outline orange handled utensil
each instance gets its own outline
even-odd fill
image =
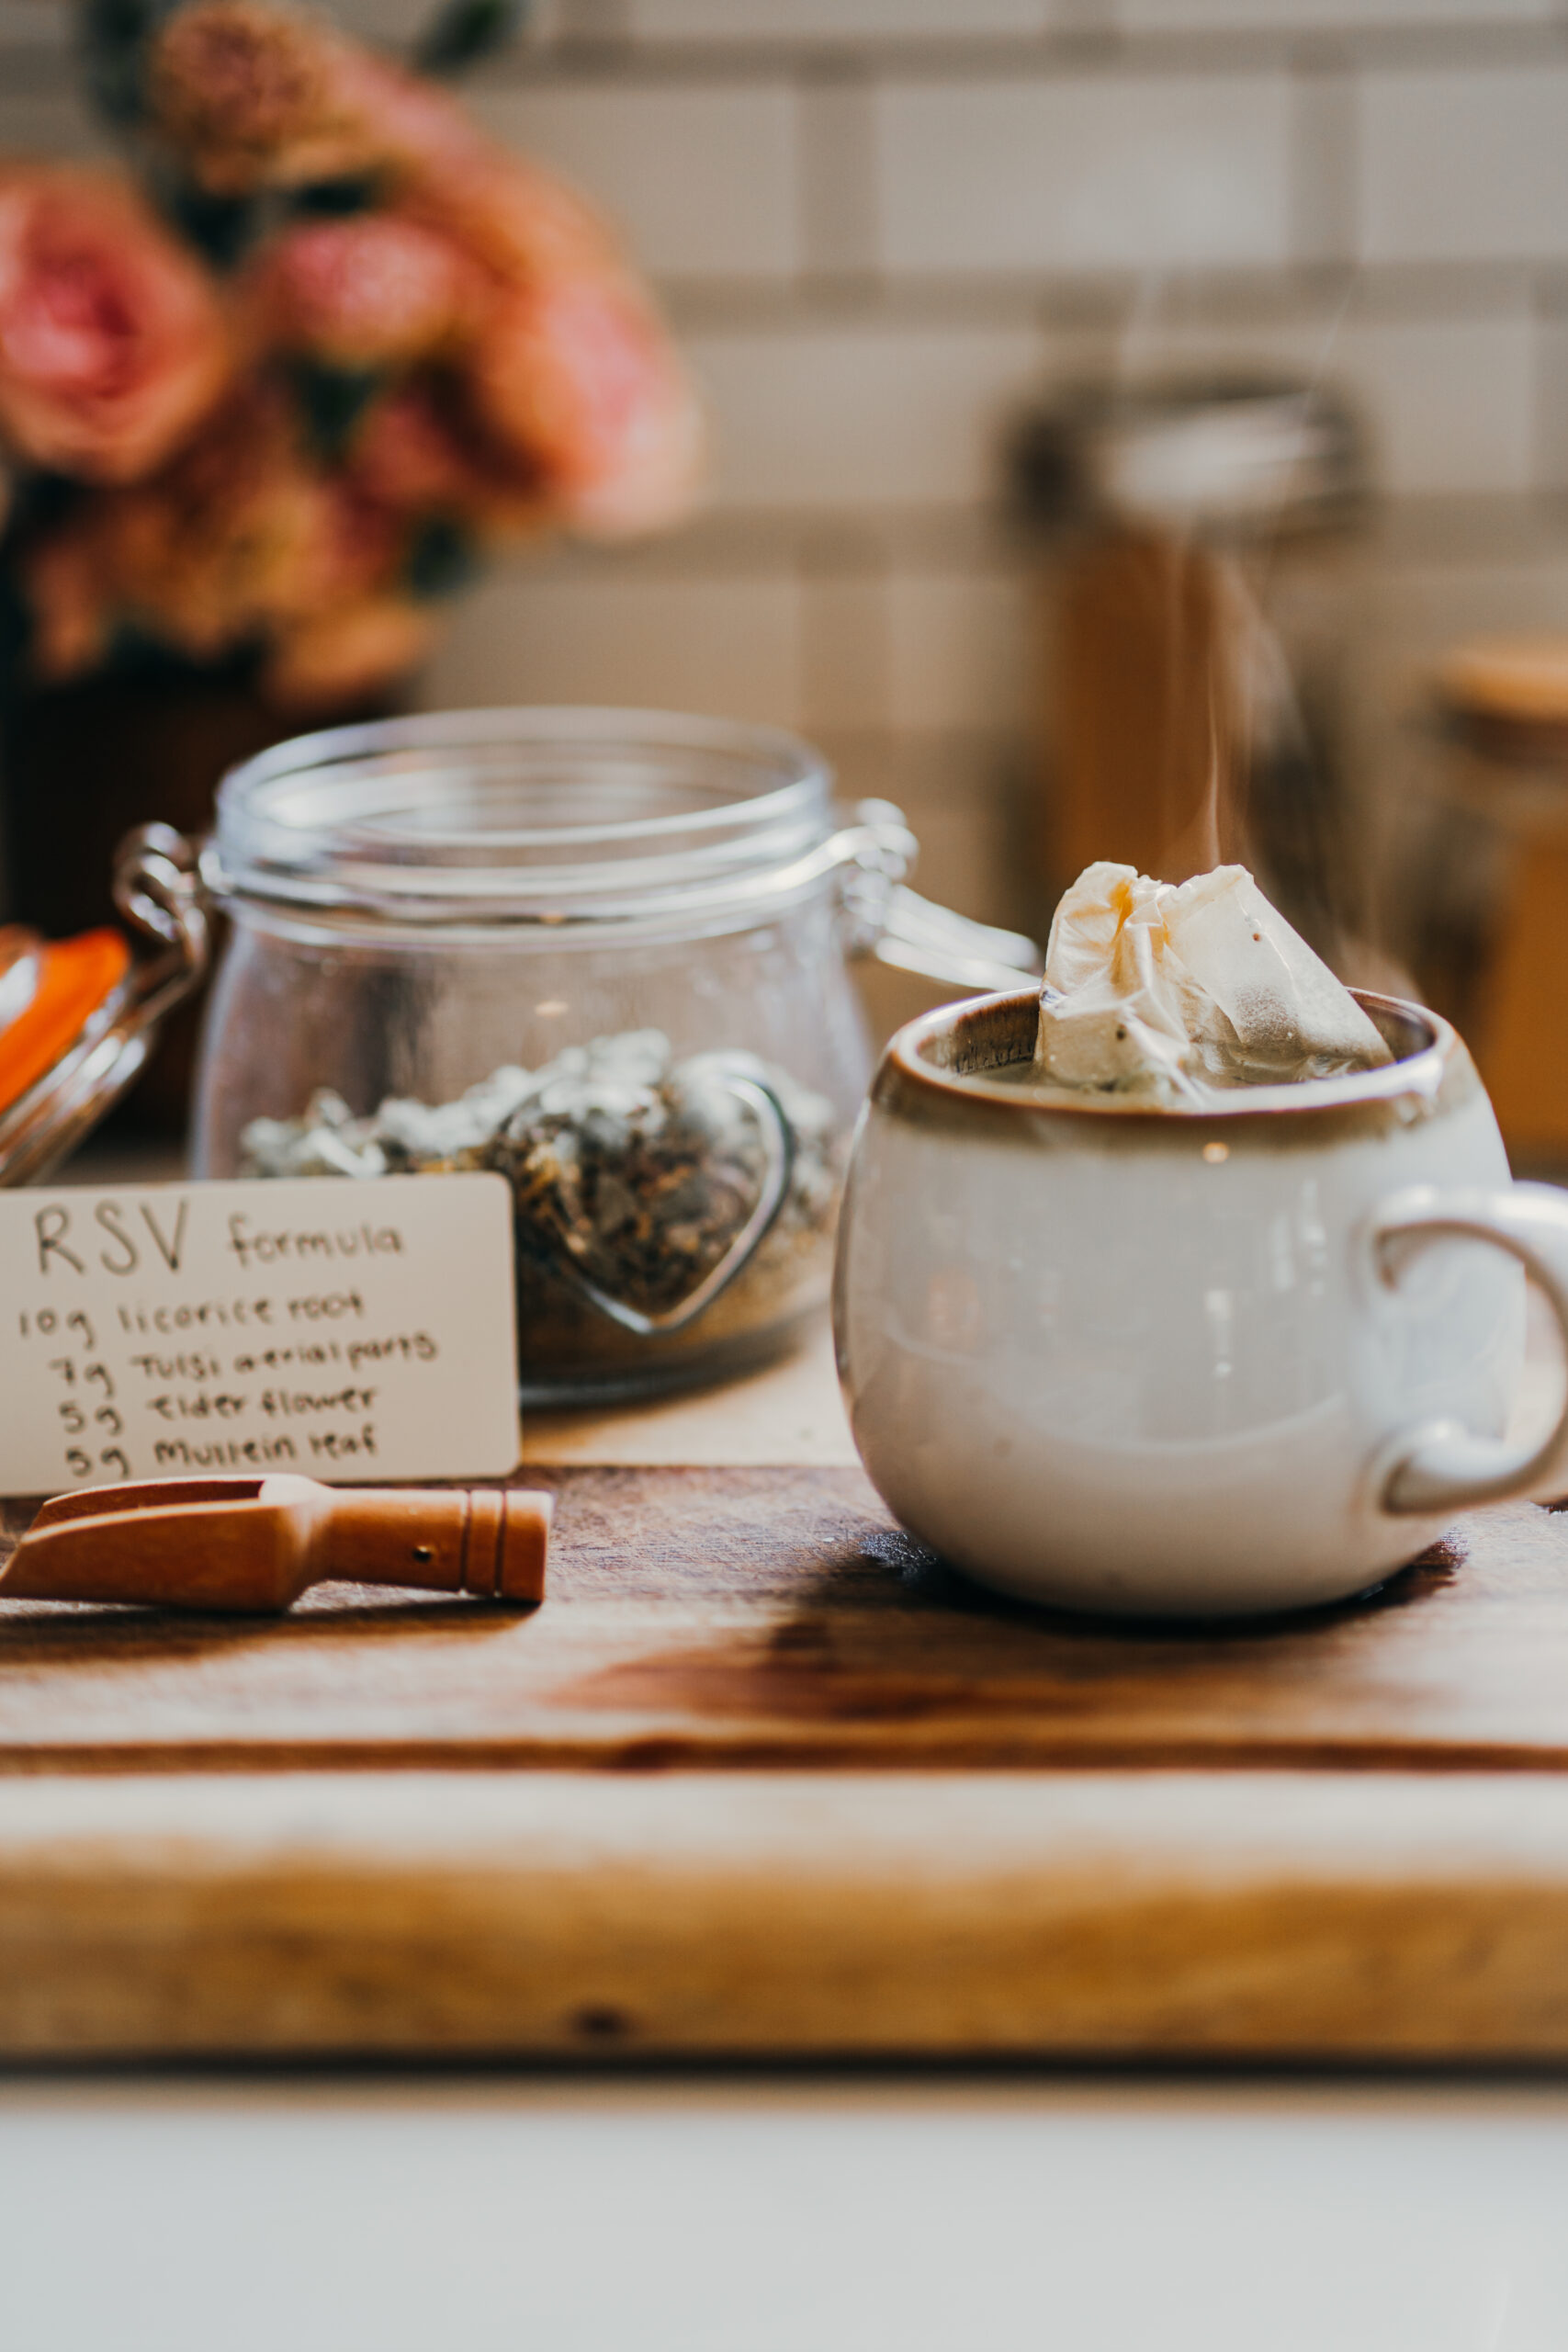
[[[46,1502],[0,1575],[0,1596],[241,1611],[285,1611],[314,1582],[343,1579],[518,1600],[542,1600],[554,1498],[544,1492],[507,1489],[333,1489],[302,1476],[280,1475],[260,1479],[238,1477],[130,1483],[61,1496]]]

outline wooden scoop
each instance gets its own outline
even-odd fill
[[[198,1478],[125,1484],[57,1497],[45,1503],[0,1576],[0,1596],[241,1611],[283,1611],[316,1581],[344,1579],[516,1600],[542,1600],[554,1498],[544,1492],[505,1489],[333,1489],[302,1476],[281,1475],[262,1478]]]

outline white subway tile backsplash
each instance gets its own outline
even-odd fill
[[[1568,65],[1368,74],[1359,96],[1361,210],[1360,257],[1368,262],[1561,258],[1568,252]]]
[[[1438,659],[1452,645],[1472,636],[1544,629],[1568,630],[1568,555],[1551,560],[1501,564],[1465,562],[1400,569],[1387,582],[1382,600],[1382,630],[1375,652],[1384,696],[1395,711],[1411,712],[1421,706]]]
[[[70,46],[74,28],[60,0],[0,0],[0,40],[42,50],[63,50]]]
[[[1134,270],[1282,263],[1291,246],[1290,104],[1287,78],[1274,74],[1143,77],[1088,74],[1051,78],[888,85],[879,102],[881,203],[886,262],[897,271]]]
[[[880,571],[808,579],[802,586],[803,723],[811,730],[884,729],[889,724],[887,605],[885,579]]]
[[[1526,492],[1530,486],[1535,457],[1536,330],[1529,317],[1469,320],[1443,320],[1359,324],[1346,334],[1337,372],[1361,394],[1373,426],[1379,486],[1395,494]]]
[[[898,574],[890,582],[888,597],[891,711],[894,728],[913,732],[956,729],[1003,735],[1014,732],[1022,722],[1029,666],[1024,638],[1030,599],[1021,575],[998,572],[969,574]]]
[[[629,0],[630,29],[637,38],[777,42],[803,39],[851,41],[861,39],[1027,34],[1043,29],[1051,12],[1049,0]]]
[[[875,268],[877,245],[874,100],[870,77],[862,72],[805,76],[797,98],[797,148],[802,187],[801,232],[803,267],[812,272],[869,275]]]
[[[1224,324],[1164,316],[1151,308],[1135,313],[1118,329],[1055,338],[1053,348],[1054,367],[1068,378],[1089,376],[1130,382],[1168,374],[1218,374],[1232,369],[1300,372],[1331,361],[1338,330],[1330,322],[1249,319],[1244,314]]]
[[[676,277],[787,276],[799,264],[799,198],[794,97],[786,85],[669,86],[551,86],[483,94],[475,102],[492,131],[562,172],[621,221],[640,261],[655,274]]]
[[[603,566],[563,574],[516,568],[490,579],[463,606],[455,631],[425,673],[422,695],[428,707],[518,702],[592,703],[683,709],[795,727],[801,722],[800,595],[794,576],[683,579],[608,557]]]
[[[716,495],[723,503],[757,506],[971,502],[985,496],[996,480],[996,441],[1005,417],[1037,380],[1044,344],[1029,330],[907,329],[864,325],[693,336],[687,345],[713,403],[717,449]]]
[[[1210,358],[1249,356],[1341,388],[1354,401],[1368,429],[1372,481],[1380,492],[1395,496],[1521,492],[1530,488],[1534,465],[1537,342],[1534,322],[1522,311],[1511,315],[1477,319],[1353,321],[1290,328],[1254,337],[1204,338]]]
[[[0,155],[79,159],[104,154],[109,144],[105,130],[83,100],[73,94],[15,96],[0,86]],[[0,57],[0,75],[4,74],[4,60]]]
[[[1295,159],[1293,238],[1296,260],[1304,266],[1343,266],[1353,254],[1356,236],[1355,193],[1355,114],[1351,78],[1343,69],[1305,72],[1295,77],[1292,141]]]
[[[1111,365],[1130,379],[1160,374],[1215,374],[1249,368],[1287,373],[1343,387],[1355,400],[1369,427],[1375,484],[1392,495],[1523,492],[1530,488],[1535,459],[1537,325],[1521,307],[1505,314],[1478,318],[1370,320],[1337,317],[1286,324],[1191,328],[1144,326],[1123,338],[1119,347],[1096,346],[1099,371]]]
[[[428,21],[428,10],[422,0],[333,0],[331,13],[334,20],[361,39],[406,47],[417,40]]]
[[[1536,458],[1540,486],[1557,492],[1568,488],[1568,318],[1558,312],[1542,319],[1539,327],[1539,362],[1537,384]]]
[[[1560,12],[1555,0],[1113,0],[1118,24],[1130,30],[1314,30],[1328,28],[1354,30],[1382,27],[1506,25],[1555,21]]]

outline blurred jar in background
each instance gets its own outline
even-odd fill
[[[1256,379],[1082,386],[1063,393],[1022,422],[1012,448],[1012,499],[1040,552],[1042,627],[1039,865],[1047,904],[1093,859],[1110,858],[1173,882],[1230,858],[1251,865],[1270,897],[1328,960],[1359,978],[1355,943],[1369,936],[1371,857],[1354,742],[1365,472],[1354,418],[1335,396],[1295,380]]]
[[[1412,815],[1410,954],[1425,997],[1461,1029],[1480,1067],[1515,1163],[1560,1171],[1568,1161],[1568,635],[1479,639],[1453,649],[1438,665],[1424,722],[1430,747],[1421,803]]]

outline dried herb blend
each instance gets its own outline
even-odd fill
[[[826,1280],[841,1178],[840,1123],[829,1101],[801,1087],[783,1069],[744,1051],[705,1052],[677,1061],[663,1033],[645,1029],[569,1047],[536,1072],[506,1065],[446,1105],[389,1098],[371,1116],[355,1117],[337,1094],[319,1091],[297,1118],[253,1120],[242,1134],[243,1173],[262,1177],[362,1176],[490,1169],[503,1174],[513,1192],[522,1356],[535,1373],[626,1370],[642,1357],[765,1332],[819,1298]],[[741,1272],[684,1331],[645,1335],[621,1328],[589,1290],[647,1317],[673,1313],[723,1261],[754,1212],[769,1173],[771,1130],[750,1089],[769,1093],[788,1134],[791,1164],[780,1210]]]

